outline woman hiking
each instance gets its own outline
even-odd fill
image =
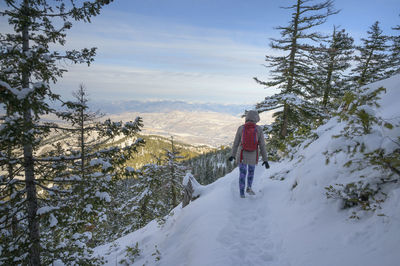
[[[245,120],[245,124],[240,126],[237,131],[232,148],[232,153],[228,161],[235,159],[239,166],[240,173],[239,180],[239,189],[241,198],[245,198],[245,188],[246,174],[247,176],[247,184],[246,193],[252,195],[256,195],[252,189],[252,182],[253,182],[255,166],[258,162],[259,149],[263,160],[262,166],[263,164],[268,170],[269,166],[267,159],[267,155],[264,136],[262,128],[255,124],[260,121],[260,118],[258,112],[253,110],[247,112]]]

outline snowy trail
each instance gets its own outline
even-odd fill
[[[275,243],[271,235],[271,220],[268,201],[272,196],[269,185],[271,181],[265,174],[263,167],[257,166],[255,174],[253,188],[257,194],[253,196],[248,195],[243,199],[239,197],[238,178],[238,168],[224,178],[217,181],[208,188],[206,194],[190,204],[188,208],[182,209],[178,206],[174,211],[175,213],[164,226],[160,227],[154,222],[143,228],[119,240],[117,246],[113,250],[107,245],[97,248],[97,252],[102,255],[109,253],[105,257],[108,261],[107,265],[116,265],[116,261],[124,257],[124,247],[139,242],[139,247],[148,254],[137,259],[133,265],[188,265],[192,266],[217,265],[266,265],[275,265],[290,266],[280,256],[279,243]],[[155,251],[155,246],[160,250],[162,259],[158,262],[152,258],[151,253]]]
[[[194,217],[192,221],[181,220],[176,222],[168,238],[177,240],[184,238],[185,243],[191,243],[185,247],[184,258],[176,259],[177,248],[168,240],[164,243],[165,253],[176,255],[163,258],[164,262],[158,265],[238,265],[290,265],[280,261],[278,252],[270,234],[270,220],[267,201],[267,182],[272,181],[264,176],[265,172],[261,167],[256,173],[253,186],[257,194],[253,196],[246,195],[245,199],[239,198],[238,175],[238,168],[225,179],[217,182],[208,194],[204,196],[203,203],[201,199],[192,203],[192,209],[196,208],[198,216],[200,206],[207,202],[205,208],[202,212],[202,217]],[[183,234],[182,229],[186,224],[187,226]],[[192,210],[188,208],[184,212]],[[201,231],[201,237],[197,232]]]
[[[274,245],[271,239],[269,226],[267,207],[263,200],[264,192],[260,188],[255,196],[247,196],[245,199],[239,198],[238,185],[238,180],[233,179],[230,185],[231,199],[229,209],[229,222],[223,228],[218,236],[217,240],[223,243],[226,253],[231,253],[229,265],[272,265],[276,264],[276,257],[274,257]],[[256,175],[255,180],[261,178]],[[257,187],[256,180],[254,186]]]

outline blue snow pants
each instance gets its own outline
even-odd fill
[[[246,173],[247,175],[247,187],[249,187],[251,188],[253,182],[255,167],[255,165],[249,165],[240,163],[239,166],[240,174],[239,179],[239,183],[240,195],[244,195],[245,183],[246,177]],[[247,173],[248,171],[248,175]]]

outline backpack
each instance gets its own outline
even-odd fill
[[[257,161],[258,159],[258,145],[257,128],[256,124],[252,122],[248,122],[244,124],[242,134],[242,139],[241,143],[242,145],[242,149],[240,158],[240,162],[242,162],[243,158],[243,150],[248,151],[257,151]]]

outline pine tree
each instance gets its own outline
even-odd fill
[[[67,111],[57,112],[59,116],[70,122],[70,127],[64,123],[61,127],[53,123],[47,123],[45,127],[53,129],[51,134],[37,145],[42,151],[35,156],[35,160],[39,162],[35,167],[36,177],[36,184],[39,188],[38,193],[38,215],[40,215],[42,258],[42,263],[49,264],[58,259],[66,263],[95,264],[99,262],[91,257],[91,247],[98,243],[103,235],[101,230],[92,230],[96,227],[103,227],[107,222],[105,205],[111,201],[109,193],[114,179],[132,177],[133,171],[128,171],[125,165],[127,160],[131,159],[133,154],[142,143],[141,138],[123,147],[108,144],[116,136],[134,137],[141,127],[141,119],[137,118],[135,122],[127,122],[95,121],[96,114],[88,111],[87,100],[82,86],[76,94],[77,102],[66,102]],[[15,258],[15,254],[9,253],[4,249],[4,256],[11,255]],[[4,209],[5,215],[15,215]],[[4,206],[12,206],[12,202]],[[21,244],[13,242],[13,246]],[[54,136],[58,137],[57,141]]]
[[[387,74],[389,76],[400,73],[400,34],[393,36],[390,37],[390,38],[392,42],[390,49],[391,54],[390,55],[390,69]],[[396,31],[400,32],[400,25],[395,26],[397,27],[391,28]]]
[[[1,16],[7,17],[8,21],[14,32],[9,34],[0,34],[1,49],[0,54],[0,97],[5,106],[8,116],[0,128],[1,158],[1,167],[10,163],[16,168],[23,169],[23,182],[15,176],[21,172],[11,171],[12,175],[3,176],[1,182],[7,189],[3,191],[1,197],[7,203],[2,202],[0,207],[7,215],[1,217],[12,217],[16,215],[19,224],[27,230],[28,234],[22,234],[10,243],[6,243],[7,249],[2,248],[2,258],[5,263],[19,263],[23,262],[31,265],[41,265],[40,229],[39,231],[40,216],[38,198],[38,183],[36,179],[37,170],[35,166],[40,166],[40,161],[35,156],[40,143],[50,132],[50,128],[39,122],[41,116],[55,111],[49,107],[47,100],[55,100],[60,98],[51,91],[50,83],[57,81],[66,70],[57,63],[62,60],[69,60],[74,63],[92,63],[96,48],[66,51],[63,55],[58,48],[51,52],[50,48],[55,44],[64,45],[67,30],[72,27],[71,20],[82,20],[90,23],[90,18],[99,14],[102,7],[112,0],[94,1],[84,1],[79,5],[71,1],[64,1],[51,2],[40,0],[25,0],[21,1],[7,0],[5,10],[0,12]],[[2,237],[2,244],[7,240],[9,224],[5,224],[1,221],[3,226]],[[7,206],[10,199],[14,201],[14,206],[11,210]],[[17,189],[9,189],[10,184],[19,184]],[[21,201],[15,202],[16,197]]]
[[[183,188],[182,185],[182,180],[186,173],[186,168],[183,163],[178,161],[185,157],[180,156],[180,152],[175,148],[174,144],[173,137],[171,137],[171,150],[165,148],[165,155],[163,170],[163,177],[165,180],[165,189],[164,194],[168,203],[168,205],[171,209],[177,206],[180,201],[181,201],[182,197],[181,192]]]
[[[204,182],[205,184],[209,184],[213,182],[215,180],[214,175],[216,164],[215,166],[213,161],[212,163],[210,160],[207,160],[205,164]]]
[[[160,164],[148,164],[141,168],[138,178],[132,186],[134,196],[122,203],[119,209],[125,213],[129,213],[124,218],[125,222],[124,225],[126,233],[135,230],[144,226],[149,222],[155,219],[162,223],[165,215],[178,205],[182,198],[181,192],[183,188],[182,181],[186,173],[187,169],[180,160],[184,158],[176,148],[174,144],[173,138],[171,138],[171,149],[166,149],[163,155],[155,160]]]
[[[350,67],[350,62],[353,58],[352,55],[354,51],[353,46],[353,39],[346,33],[344,29],[338,30],[334,27],[333,32],[326,44],[321,44],[320,49],[316,50],[312,53],[312,59],[317,63],[314,74],[316,78],[316,83],[315,94],[322,98],[322,106],[326,109],[331,102],[336,99],[337,100],[343,96],[346,80],[343,72]]]
[[[139,117],[133,122],[113,122],[109,120],[99,121],[101,117],[89,110],[87,95],[82,84],[79,90],[74,94],[76,101],[65,102],[64,105],[68,107],[67,111],[57,112],[59,116],[71,124],[61,126],[51,125],[59,135],[65,135],[54,145],[58,146],[57,151],[51,150],[51,154],[43,154],[47,163],[43,162],[40,172],[51,173],[51,175],[44,176],[39,173],[37,179],[42,190],[41,201],[46,200],[39,207],[55,209],[42,217],[41,224],[43,228],[42,246],[46,254],[44,263],[50,263],[57,258],[65,262],[70,262],[74,252],[79,252],[79,263],[97,264],[92,258],[84,255],[91,253],[90,248],[97,244],[103,243],[104,235],[102,230],[94,230],[98,227],[105,227],[108,223],[106,205],[110,204],[112,200],[110,193],[115,180],[131,176],[135,173],[125,168],[126,161],[130,159],[142,143],[141,139],[137,139],[131,143],[123,146],[113,144],[113,137],[118,136],[134,138],[142,125]],[[58,226],[54,225],[56,220]]]
[[[282,39],[273,39],[269,47],[283,54],[279,56],[266,56],[267,67],[272,68],[270,72],[272,79],[266,82],[255,79],[259,84],[265,85],[267,88],[276,87],[280,89],[280,92],[270,97],[266,97],[264,101],[257,104],[258,113],[271,110],[282,109],[274,114],[276,120],[273,124],[269,133],[278,138],[284,139],[288,134],[292,133],[295,127],[308,126],[310,117],[318,115],[319,110],[314,109],[315,105],[312,90],[313,80],[310,67],[314,64],[309,60],[310,52],[318,49],[311,43],[320,42],[324,37],[320,33],[310,31],[315,27],[324,23],[329,16],[338,12],[333,9],[333,1],[329,0],[321,3],[312,4],[305,0],[296,0],[294,5],[284,8],[292,10],[291,20],[287,26],[281,26],[276,28],[281,32]]]
[[[144,226],[149,222],[154,219],[159,218],[159,219],[166,215],[171,209],[163,197],[166,180],[164,178],[163,172],[163,168],[161,165],[153,164],[148,164],[143,167],[139,176],[138,181],[133,188],[137,196],[133,197],[136,204],[136,212],[134,212],[136,216],[136,229]]]
[[[388,50],[389,47],[387,43],[388,39],[388,36],[384,35],[382,30],[380,29],[378,20],[370,28],[367,39],[362,38],[363,45],[355,47],[359,51],[359,55],[355,56],[356,66],[352,71],[353,79],[355,86],[361,86],[376,81],[380,80],[387,77],[387,71],[389,70],[390,66]]]
[[[162,189],[163,183],[160,165],[154,164],[148,164],[137,170],[128,167],[132,173],[133,171],[138,175],[134,178],[130,177],[124,179],[118,180],[111,192],[112,202],[106,213],[107,217],[107,224],[98,229],[102,238],[101,244],[111,242],[119,238],[144,226],[151,221],[167,214],[169,210],[162,199]]]

